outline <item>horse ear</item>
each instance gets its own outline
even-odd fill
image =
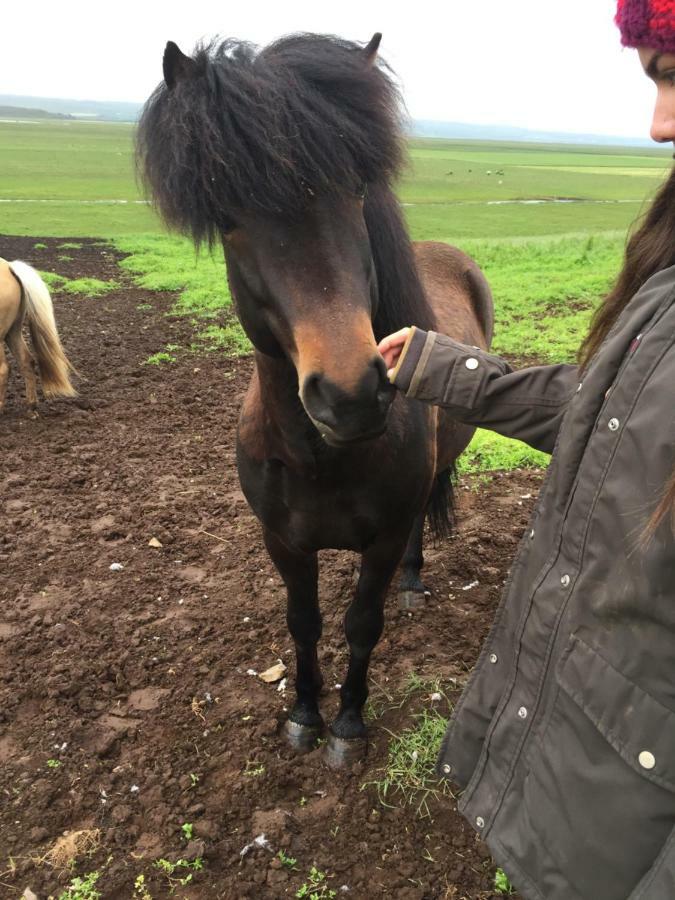
[[[374,65],[376,60],[380,44],[382,37],[382,33],[375,33],[368,44],[363,51],[364,56],[368,65]]]
[[[195,63],[192,58],[184,55],[176,43],[169,41],[166,45],[163,57],[163,71],[165,83],[170,90],[181,80],[191,75],[195,68]]]

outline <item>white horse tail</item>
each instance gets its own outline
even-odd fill
[[[47,286],[35,269],[21,261],[14,261],[8,264],[12,271],[21,283],[25,300],[29,327],[36,356],[44,394],[47,398],[76,396],[77,392],[70,381],[70,373],[76,373],[64,351],[59,337],[54,316],[52,301]]]

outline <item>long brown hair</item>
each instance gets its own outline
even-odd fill
[[[579,351],[579,362],[582,371],[586,368],[623,310],[644,283],[653,275],[675,264],[675,168],[658,193],[641,222],[628,241],[622,270],[613,289],[593,317],[590,330]],[[675,469],[666,486],[665,491],[645,530],[644,537],[651,538],[664,520],[670,517],[672,529],[675,533]]]

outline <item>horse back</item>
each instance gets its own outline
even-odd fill
[[[436,330],[460,342],[483,349],[489,349],[493,335],[494,315],[492,296],[487,280],[476,263],[466,254],[454,247],[440,242],[420,242],[414,244],[417,268],[436,321]],[[475,430],[472,426],[463,425],[452,419],[446,410],[438,409],[436,438],[437,450],[437,473],[453,466],[456,459],[468,445]]]
[[[494,318],[492,296],[487,280],[478,266],[468,255],[456,248],[440,242],[417,242],[414,246],[417,269],[435,318],[437,331],[461,342],[488,350],[493,336]]]

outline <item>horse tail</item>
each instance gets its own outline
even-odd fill
[[[448,538],[452,532],[455,521],[454,496],[454,483],[456,475],[454,463],[436,474],[430,495],[427,508],[427,516],[434,538],[439,541]]]
[[[77,393],[70,380],[70,374],[75,372],[64,351],[59,337],[54,316],[52,301],[47,286],[35,269],[20,260],[9,263],[10,268],[21,284],[31,336],[34,347],[44,394],[47,398],[76,396]]]
[[[469,286],[469,291],[473,307],[482,329],[488,349],[491,345],[494,331],[494,307],[491,289],[488,281],[481,269],[474,262],[471,267],[467,269],[465,276]]]

